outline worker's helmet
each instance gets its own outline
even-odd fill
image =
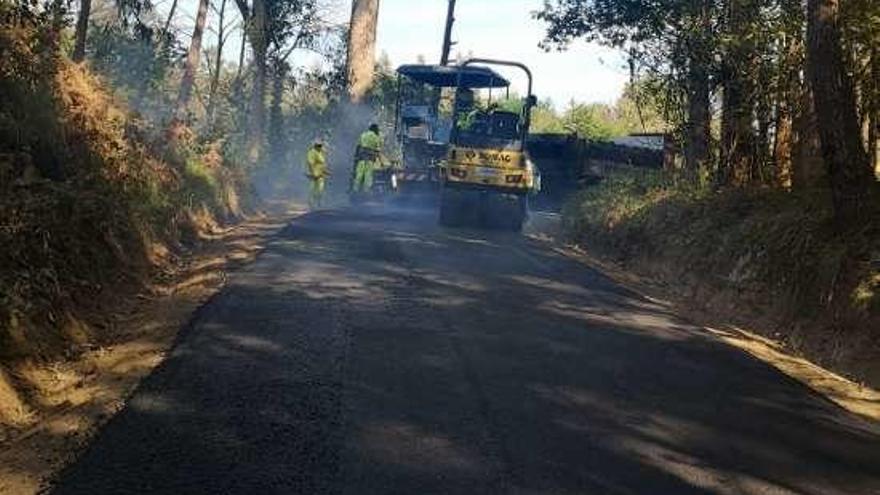
[[[378,133],[379,133],[379,125],[375,123],[371,123],[368,129],[373,132]]]
[[[318,147],[323,147],[324,145],[324,139],[321,137],[316,137],[313,141],[313,146]]]

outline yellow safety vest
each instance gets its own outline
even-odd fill
[[[308,151],[306,159],[306,174],[311,178],[320,178],[326,176],[327,169],[326,162],[326,158],[323,150],[319,150],[313,146]]]
[[[383,144],[381,137],[376,133],[369,130],[361,134],[358,143],[360,147],[378,152],[381,151]]]

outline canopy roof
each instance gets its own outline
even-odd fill
[[[419,82],[437,87],[458,87],[459,75],[461,75],[461,86],[468,88],[497,88],[510,86],[510,82],[501,75],[489,68],[477,66],[450,66],[409,64],[400,66],[397,70],[398,73]]]

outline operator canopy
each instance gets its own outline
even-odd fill
[[[461,86],[468,89],[483,88],[498,88],[507,87],[511,84],[507,79],[490,68],[477,66],[451,66],[429,65],[410,64],[401,66],[396,70],[400,74],[416,81],[436,87],[458,87],[460,74],[461,78]]]

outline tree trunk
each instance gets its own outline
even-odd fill
[[[72,57],[73,61],[78,62],[84,61],[87,35],[91,8],[91,0],[81,0],[80,9],[78,16],[75,33],[75,42]]]
[[[807,72],[812,85],[822,152],[830,179],[835,215],[841,228],[853,225],[866,215],[868,198],[874,179],[867,155],[862,145],[853,81],[845,68],[841,44],[841,34],[838,22],[839,0],[808,0],[808,31]]]
[[[282,109],[282,105],[284,93],[284,84],[288,68],[284,62],[279,62],[274,65],[270,108],[269,117],[268,139],[270,157],[273,165],[278,166],[282,165],[284,158],[284,118]]]
[[[792,190],[805,190],[828,186],[827,170],[823,159],[817,119],[812,93],[808,83],[799,96],[800,100],[797,111],[794,116],[794,126],[795,136],[793,147]]]
[[[769,170],[772,165],[773,148],[771,134],[771,127],[775,120],[773,111],[775,106],[775,95],[768,91],[759,98],[756,107],[756,115],[758,126],[755,145],[755,154],[752,164],[751,176],[753,181],[760,185],[771,185],[775,178]],[[759,87],[766,87],[772,84],[764,74],[765,79],[759,79]]]
[[[739,82],[734,80],[728,80],[724,87],[721,126],[721,145],[719,171],[719,185],[726,186],[745,186],[751,181],[751,171],[753,167],[754,139],[751,123],[752,118],[750,105]]]
[[[781,94],[777,103],[775,128],[776,126],[773,154],[773,159],[775,167],[775,186],[787,189],[792,187],[792,163],[793,141],[793,128],[792,105],[789,93]]]
[[[872,118],[872,120],[869,135],[869,154],[870,162],[873,164],[875,176],[880,181],[880,123],[878,123],[878,119],[880,119],[880,113],[875,113]]]
[[[245,57],[246,45],[248,41],[246,29],[242,28],[242,36],[237,68],[236,77],[236,84],[240,84],[242,76]]]
[[[173,0],[167,17],[165,22],[163,26],[162,33],[163,37],[167,39],[171,24],[173,20],[176,10],[178,4],[178,0]]]
[[[708,169],[710,157],[709,147],[711,134],[710,127],[711,118],[710,101],[710,85],[708,69],[699,62],[692,60],[688,75],[688,104],[687,139],[685,147],[685,168],[688,176],[697,177],[699,172]]]
[[[785,34],[782,42],[784,54],[781,60],[781,74],[777,98],[776,119],[776,127],[773,157],[775,172],[775,186],[787,188],[793,187],[793,159],[795,135],[795,116],[799,103],[798,98],[804,91],[800,78],[803,56],[803,44],[799,30],[793,33]]]
[[[259,161],[262,153],[262,145],[265,140],[265,102],[267,67],[267,52],[268,48],[267,29],[268,23],[265,0],[253,0],[253,14],[250,20],[248,38],[250,39],[253,52],[254,78],[251,98],[250,113],[251,117],[249,135],[249,156],[252,161]]]
[[[217,40],[217,50],[214,62],[214,69],[211,82],[209,88],[209,97],[208,102],[207,117],[209,128],[213,128],[214,122],[214,116],[216,109],[217,94],[222,66],[222,55],[225,42],[225,27],[224,23],[225,11],[227,0],[221,0],[219,12]]]
[[[711,118],[711,91],[709,70],[711,59],[709,44],[711,35],[711,1],[700,1],[696,7],[695,15],[702,29],[690,41],[687,74],[687,107],[686,140],[684,148],[684,162],[685,172],[692,180],[696,179],[701,171],[708,171],[710,164]]]
[[[347,78],[350,100],[355,103],[362,101],[372,85],[374,73],[376,32],[378,20],[379,6],[380,0],[353,0],[349,34],[347,60]]]
[[[872,51],[871,56],[871,80],[870,89],[871,93],[869,115],[870,113],[870,120],[868,136],[868,151],[870,163],[872,164],[875,172],[875,176],[880,180],[880,49],[875,47]]]
[[[731,39],[728,52],[723,63],[723,99],[721,141],[720,185],[729,185],[742,186],[751,182],[754,178],[756,156],[755,137],[753,128],[755,95],[754,72],[754,58],[756,50],[747,33],[753,26],[756,7],[750,0],[730,0],[727,30]]]
[[[192,92],[196,72],[198,68],[201,52],[201,44],[207,17],[207,13],[209,0],[199,0],[198,8],[195,26],[186,60],[176,107],[176,113],[179,118],[185,118]]]

